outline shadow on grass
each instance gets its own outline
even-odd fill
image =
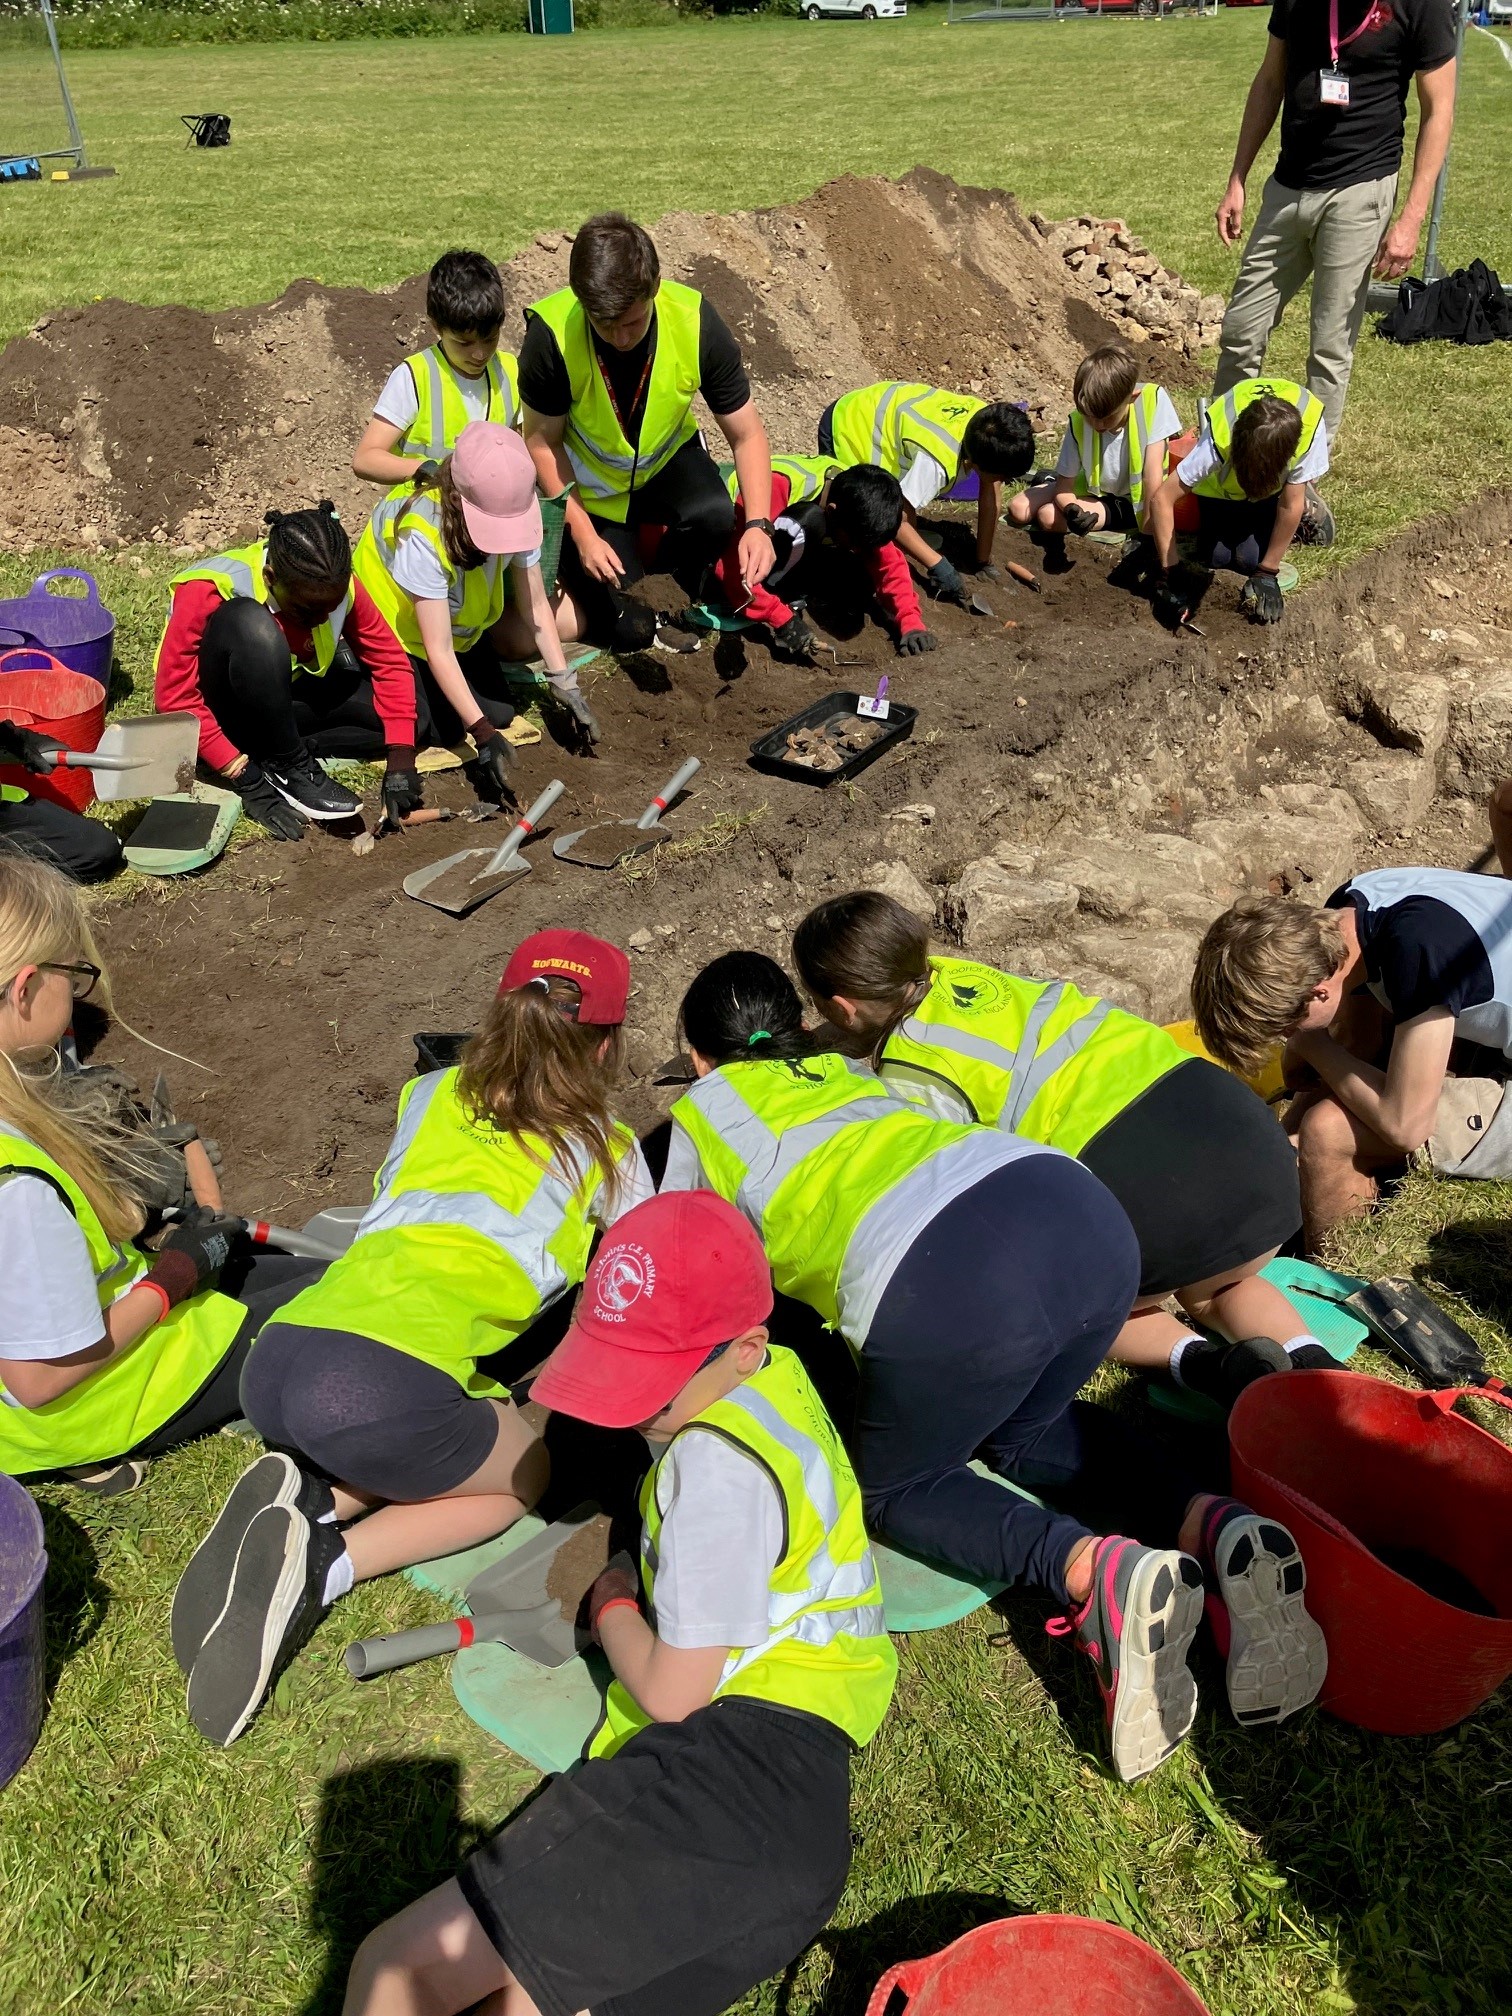
[[[110,1590],[100,1576],[97,1551],[89,1533],[60,1505],[43,1494],[36,1499],[43,1521],[48,1564],[44,1598],[45,1624],[45,1689],[50,1704],[63,1670],[95,1635],[104,1620],[110,1601]]]
[[[776,2000],[777,2016],[797,2016],[800,2006],[806,2016],[861,2016],[881,1975],[897,1963],[934,1954],[979,1925],[1020,1914],[1019,1910],[1001,1897],[966,1891],[952,1890],[903,1900],[886,1908],[862,1925],[845,1929],[830,1927],[815,1943],[832,1958],[832,1970],[820,2000],[795,2006],[793,1998],[798,1962],[785,1975]],[[893,2003],[901,2007],[901,1997],[894,1996]]]
[[[1512,1331],[1512,1226],[1506,1219],[1494,1218],[1467,1218],[1444,1226],[1428,1238],[1426,1267],[1418,1269],[1504,1333]]]

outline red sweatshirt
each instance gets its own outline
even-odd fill
[[[901,636],[925,628],[913,576],[904,553],[896,543],[889,543],[861,556],[884,615]],[[757,587],[748,600],[741,576],[738,547],[745,523],[744,502],[737,496],[735,533],[714,571],[726,600],[741,617],[778,628],[790,620],[794,611],[763,585]],[[774,520],[788,507],[791,485],[784,474],[773,472],[771,514]]]
[[[155,696],[159,711],[192,710],[200,721],[199,755],[214,770],[224,772],[240,754],[213,717],[198,687],[198,653],[204,628],[223,598],[213,583],[196,579],[174,588],[169,619],[156,659]],[[416,736],[416,700],[414,671],[405,651],[363,586],[353,577],[350,606],[342,633],[371,679],[374,704],[388,745],[413,746]],[[269,611],[289,644],[296,666],[313,667],[316,658],[310,632],[270,605]]]

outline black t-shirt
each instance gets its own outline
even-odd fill
[[[1273,0],[1268,32],[1286,43],[1286,80],[1276,178],[1291,189],[1335,189],[1395,175],[1401,166],[1408,87],[1415,74],[1440,67],[1454,57],[1457,34],[1452,0],[1377,0],[1378,24],[1343,46],[1365,19],[1372,0],[1338,0],[1339,69],[1348,80],[1350,102],[1346,108],[1321,103],[1319,75],[1331,65],[1328,0]]]
[[[700,303],[699,392],[715,415],[728,415],[748,403],[752,393],[737,341],[706,297]],[[554,333],[540,317],[530,314],[518,361],[521,402],[547,418],[566,415],[571,403],[569,375]],[[632,448],[638,445],[645,400],[635,403],[659,328],[655,316],[645,338],[631,350],[620,352],[593,335],[594,348]]]
[[[1368,979],[1398,1025],[1439,1006],[1449,1009],[1457,1018],[1470,1009],[1493,1000],[1497,989],[1484,941],[1469,921],[1450,905],[1431,896],[1409,896],[1373,909],[1366,893],[1347,884],[1328,899],[1328,908],[1353,907]]]

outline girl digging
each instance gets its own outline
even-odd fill
[[[634,1135],[609,1109],[629,985],[629,963],[616,947],[576,931],[546,931],[524,941],[508,963],[498,995],[458,1067],[413,1079],[400,1098],[399,1124],[353,1244],[316,1289],[297,1297],[257,1339],[242,1382],[242,1406],[270,1449],[244,1473],[180,1581],[171,1613],[175,1656],[188,1678],[188,1714],[208,1741],[227,1746],[246,1728],[276,1676],[332,1603],[355,1583],[474,1545],[503,1531],[536,1502],[548,1479],[545,1449],[480,1362],[512,1341],[544,1308],[583,1279],[595,1225],[606,1227],[652,1190]]]

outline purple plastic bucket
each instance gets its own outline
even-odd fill
[[[62,568],[39,575],[24,596],[0,601],[0,632],[19,632],[24,643],[39,646],[69,668],[105,686],[109,685],[115,621],[110,611],[101,603],[95,579],[85,570]],[[49,583],[65,579],[85,582],[88,593],[83,597],[50,593]]]
[[[23,1766],[38,1739],[45,1711],[44,1606],[43,1588],[47,1564],[43,1524],[36,1503],[22,1485],[8,1475],[0,1474],[0,1788],[7,1784]]]

